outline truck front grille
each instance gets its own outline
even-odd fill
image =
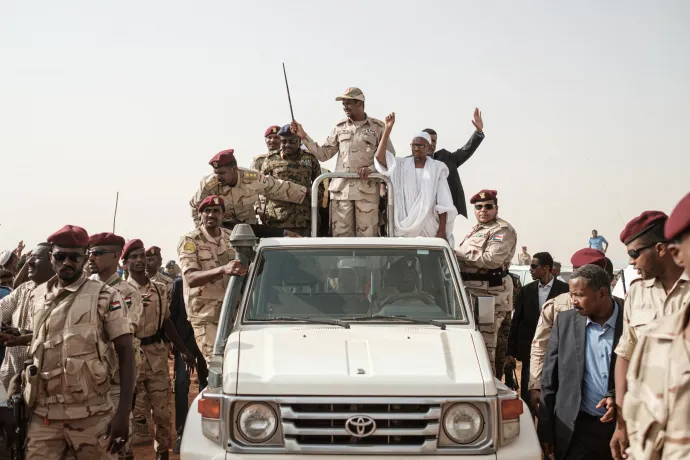
[[[285,446],[290,451],[305,451],[315,447],[333,447],[340,451],[368,447],[395,446],[399,452],[422,452],[435,449],[438,441],[441,412],[441,404],[378,404],[374,403],[354,404],[327,404],[305,403],[288,404],[282,403],[280,409]]]

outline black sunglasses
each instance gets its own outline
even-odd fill
[[[83,257],[84,256],[76,253],[66,253],[58,252],[52,254],[53,257],[56,261],[63,262],[67,259],[68,259],[73,262],[79,262]]]
[[[476,210],[480,210],[483,208],[490,210],[494,209],[494,204],[489,203],[487,204],[475,204],[475,206],[474,206]]]
[[[627,252],[630,258],[632,259],[636,259],[640,257],[642,251],[653,247],[660,242],[658,242],[640,248],[628,250]]]
[[[530,268],[533,269],[535,269],[541,266],[542,265],[536,264],[530,264]]]

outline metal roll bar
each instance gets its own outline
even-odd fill
[[[311,237],[318,237],[318,188],[323,180],[335,178],[363,180],[359,178],[358,173],[338,172],[330,172],[322,174],[315,179],[312,185],[311,192]],[[392,182],[388,177],[378,173],[371,173],[366,180],[370,180],[374,179],[383,181],[386,185],[388,191],[387,196],[387,235],[392,237],[394,234],[394,196]],[[324,193],[329,193],[327,189]]]

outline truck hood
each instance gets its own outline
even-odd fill
[[[259,330],[241,330],[235,338],[239,343],[238,361],[226,359],[226,365],[236,366],[237,374],[225,380],[225,392],[243,395],[380,396],[482,396],[495,393],[496,389],[489,367],[489,361],[480,333],[464,328],[448,327],[445,331],[433,326],[353,325],[350,329],[312,326],[294,327],[272,327]]]

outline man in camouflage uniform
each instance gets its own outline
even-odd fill
[[[264,137],[266,145],[268,149],[268,153],[261,154],[254,157],[250,165],[250,169],[257,171],[261,171],[264,162],[269,155],[281,152],[280,151],[280,137],[278,136],[279,126],[274,125],[268,128],[265,132]],[[260,195],[255,206],[256,213],[262,224],[266,224],[265,216],[266,196]]]
[[[145,424],[147,408],[145,396],[150,404],[153,420],[155,425],[154,444],[157,460],[168,460],[169,450],[171,446],[170,380],[168,364],[168,349],[163,340],[164,334],[172,341],[189,367],[194,367],[195,361],[179,337],[169,317],[169,307],[164,286],[149,280],[146,275],[146,256],[143,242],[138,239],[131,239],[122,250],[122,258],[126,262],[130,272],[128,282],[142,295],[143,313],[140,320],[139,333],[143,355],[142,368],[137,381],[137,395],[133,416],[135,424]]]
[[[200,203],[198,211],[203,224],[195,230],[183,236],[178,245],[178,252],[182,273],[185,302],[188,319],[192,326],[197,344],[209,364],[212,356],[214,342],[216,335],[222,303],[231,275],[243,275],[246,271],[235,258],[235,252],[230,245],[230,231],[221,226],[221,219],[226,211],[223,199],[216,196],[210,196]]]
[[[642,281],[631,285],[626,297],[624,309],[623,333],[615,350],[617,357],[615,372],[616,384],[616,406],[621,409],[627,390],[626,377],[633,353],[639,340],[655,319],[674,314],[690,302],[690,285],[688,276],[683,273],[683,268],[676,265],[671,254],[668,241],[664,235],[664,226],[668,218],[665,213],[658,211],[646,211],[628,223],[620,235],[620,239],[626,246],[631,264],[640,274]],[[627,445],[626,421],[619,409],[616,420],[617,424],[611,443],[613,453],[620,455]]]
[[[301,142],[298,136],[291,132],[290,125],[285,125],[280,130],[278,134],[281,140],[281,150],[268,156],[265,160],[261,170],[262,174],[310,188],[313,182],[320,174],[320,165],[315,156],[308,152],[300,149]],[[268,199],[266,203],[265,213],[267,225],[292,231],[302,236],[309,236],[310,232],[311,214],[310,203],[306,202],[300,204],[287,202],[278,200]]]
[[[622,414],[627,426],[629,440],[628,459],[690,459],[690,368],[690,303],[685,301],[680,310],[665,316],[658,310],[660,317],[650,325],[639,339],[632,355],[627,374],[627,391],[623,403]],[[690,277],[690,193],[678,203],[665,224],[664,238],[671,243],[669,249],[677,265],[685,267],[685,277]],[[644,280],[636,290],[649,290]],[[612,448],[614,456],[623,453]]]
[[[132,326],[123,307],[124,301],[120,293],[100,281],[87,279],[83,271],[89,237],[83,228],[67,225],[49,237],[47,241],[52,244],[52,264],[57,276],[33,290],[34,335],[29,351],[35,368],[29,367],[23,373],[25,386],[24,396],[28,406],[33,413],[27,433],[26,458],[34,460],[61,459],[71,450],[77,460],[114,459],[114,454],[123,448],[128,438],[128,422],[134,390],[135,372],[135,360],[132,344]],[[121,398],[116,409],[110,395],[111,369],[104,355],[112,343],[118,356]],[[11,392],[16,391],[18,379],[14,379]]]
[[[463,282],[471,295],[485,297],[495,297],[495,319],[493,324],[479,327],[486,345],[494,375],[497,375],[495,360],[499,329],[505,318],[513,307],[513,282],[507,270],[515,252],[517,238],[517,234],[511,225],[498,217],[497,192],[493,190],[482,190],[470,199],[470,203],[474,205],[474,212],[478,222],[460,244],[459,248],[456,252],[461,271]]]
[[[201,224],[198,208],[201,202],[209,196],[217,196],[224,199],[225,211],[221,221],[235,220],[243,223],[254,224],[258,222],[254,206],[260,193],[268,198],[293,203],[308,203],[310,190],[306,187],[261,174],[260,172],[238,168],[233,149],[218,152],[209,162],[215,173],[206,177],[201,182],[199,190],[190,201],[190,205],[194,222],[197,227]]]
[[[506,353],[512,318],[512,311],[507,312],[507,314],[500,326],[498,335],[495,360],[496,364],[496,376],[499,380],[503,379],[505,364]],[[513,283],[513,301],[512,310],[515,308],[515,301],[517,298],[522,287],[519,276],[511,273],[508,273]],[[506,375],[506,384],[510,380]]]
[[[379,224],[379,181],[365,180],[374,169],[374,156],[386,125],[382,121],[369,117],[365,112],[365,96],[359,88],[348,88],[344,95],[337,97],[335,101],[342,101],[346,118],[337,123],[324,144],[320,146],[309,137],[299,123],[293,120],[292,129],[302,140],[307,149],[320,161],[326,161],[337,155],[336,172],[357,172],[361,180],[343,179],[332,179],[329,189],[331,193],[331,228],[333,237],[369,237],[378,236]],[[387,150],[395,154],[394,148],[389,139]]]
[[[146,275],[150,280],[165,286],[166,296],[170,300],[170,293],[172,286],[173,279],[161,272],[162,263],[161,250],[158,246],[152,246],[146,250],[146,259],[147,263],[146,268]]]

